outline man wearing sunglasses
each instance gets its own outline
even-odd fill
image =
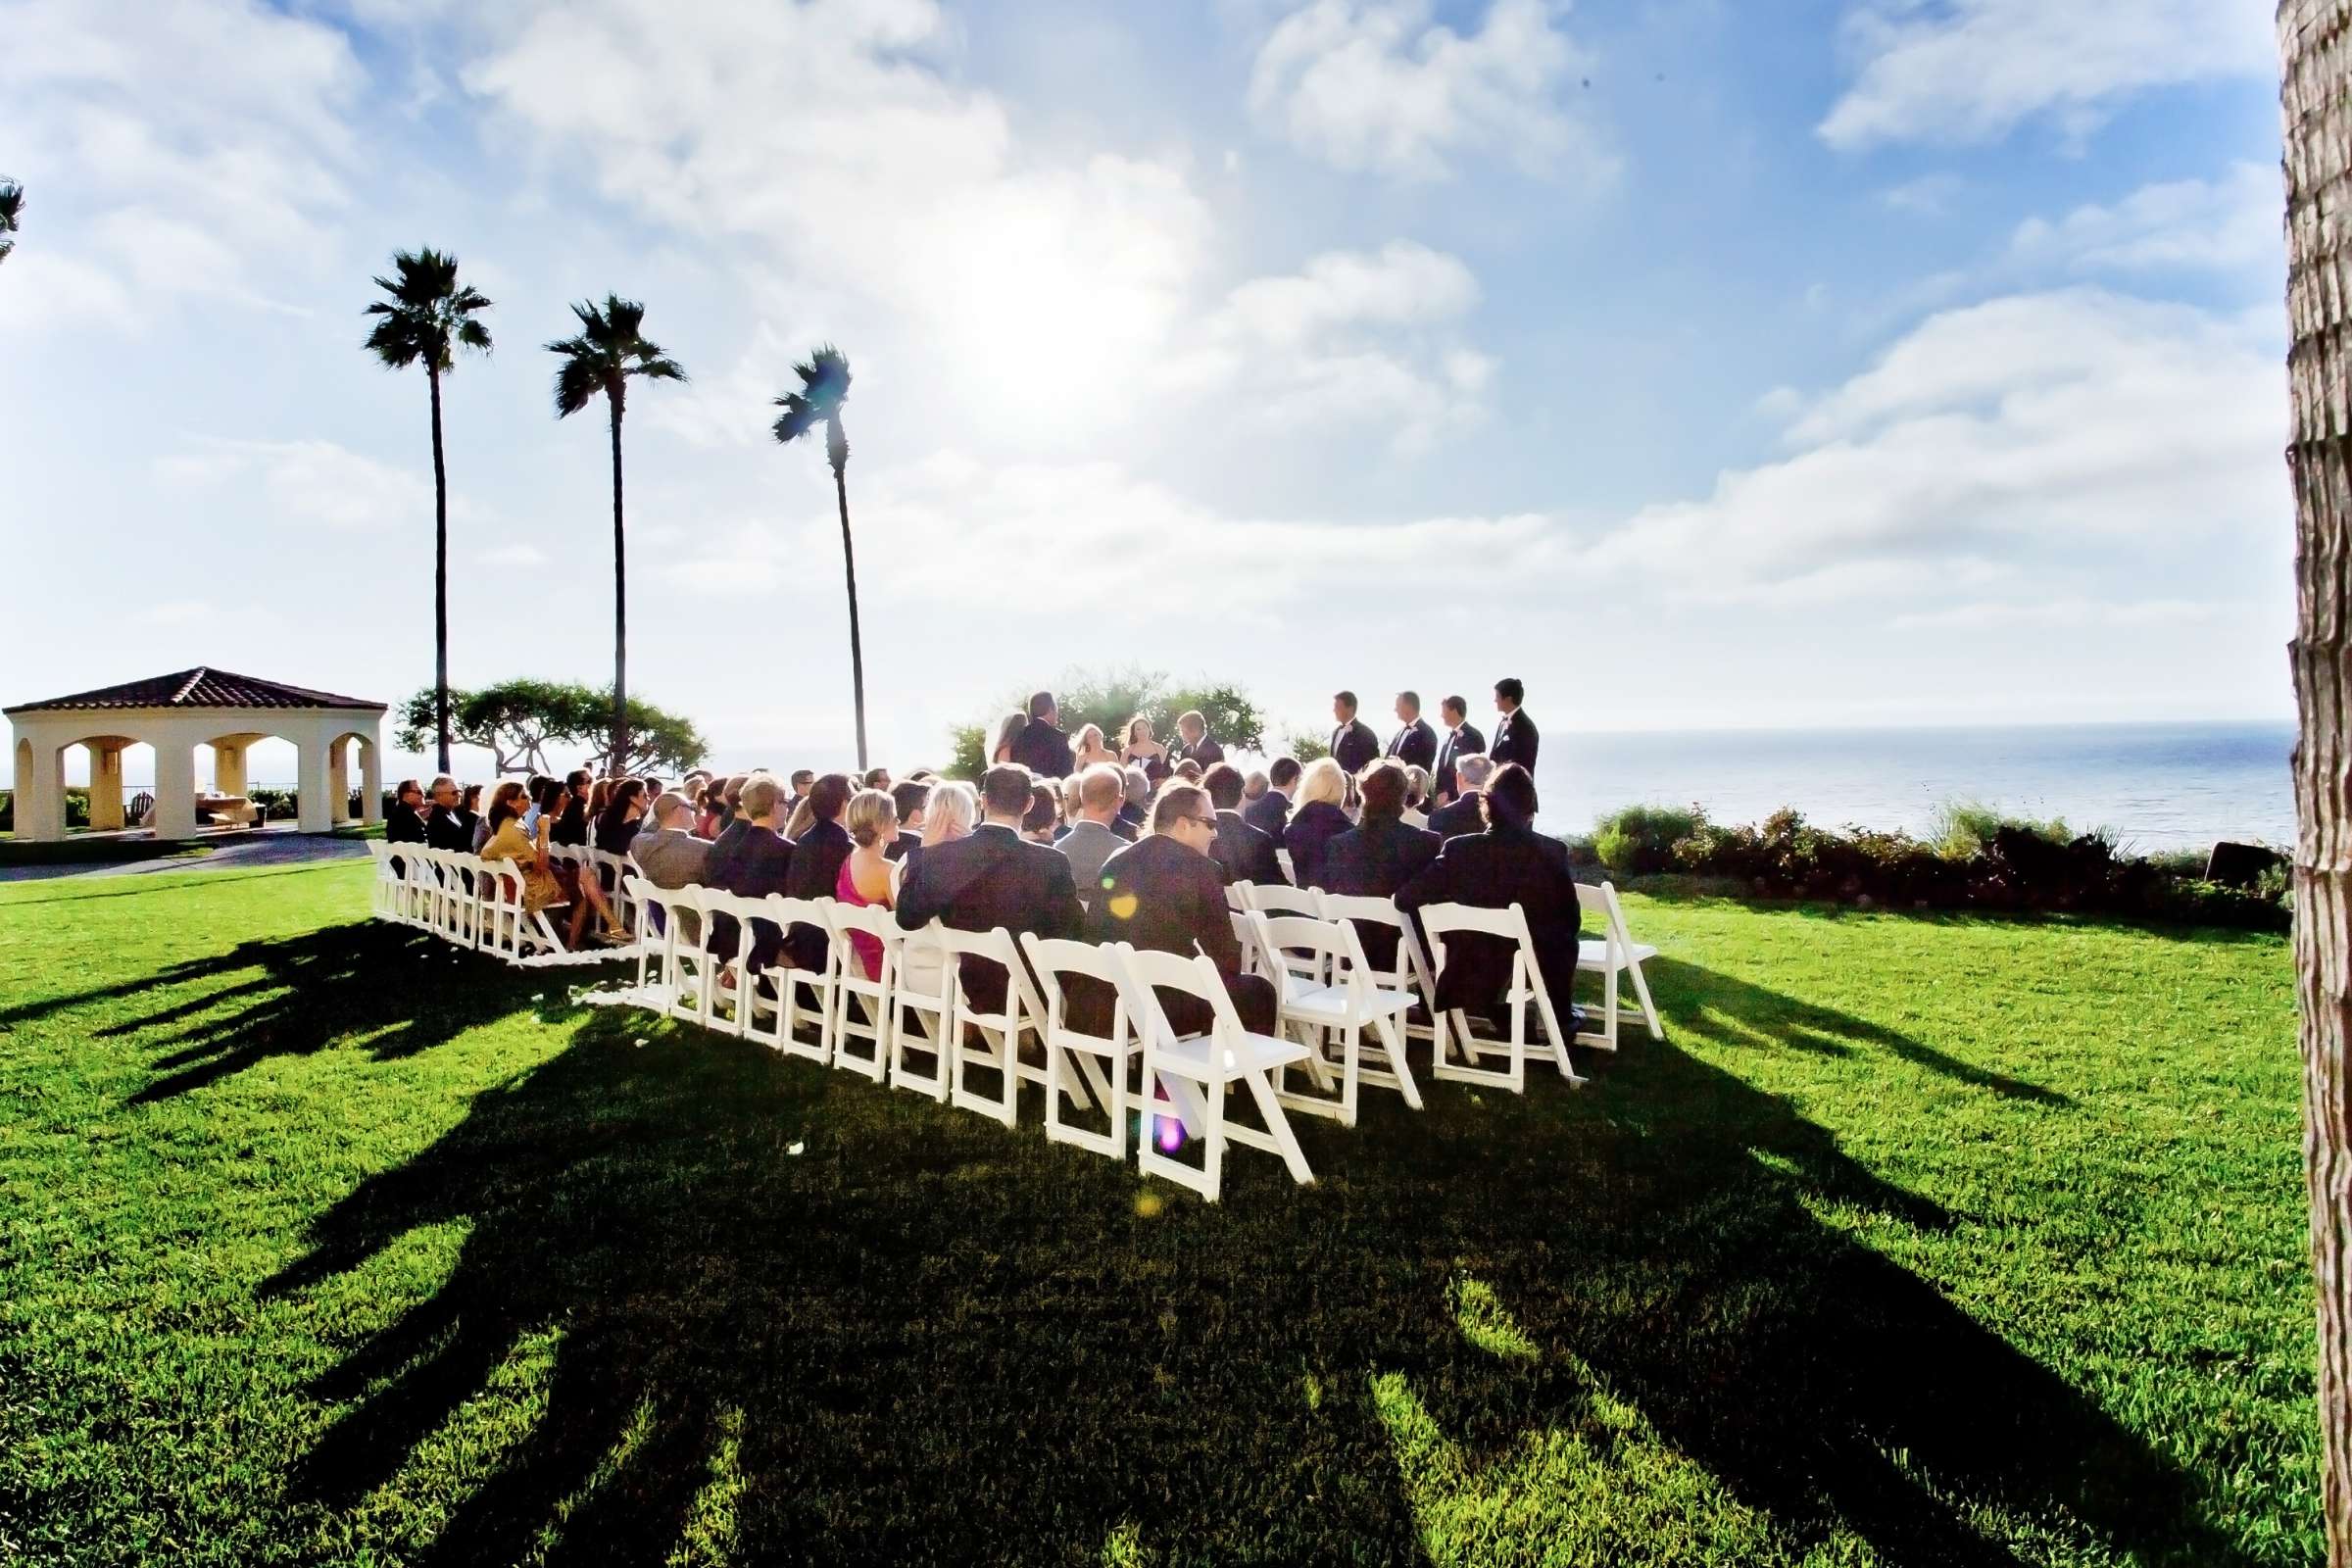
[[[1224,881],[1212,854],[1220,823],[1207,792],[1197,784],[1173,783],[1163,787],[1153,807],[1149,835],[1111,857],[1101,869],[1102,890],[1094,904],[1091,930],[1098,942],[1126,942],[1139,949],[1185,955],[1205,954],[1219,970],[1243,1027],[1255,1033],[1273,1033],[1277,1000],[1271,983],[1261,976],[1244,974],[1242,954],[1224,898]],[[1170,1026],[1182,1034],[1205,1030],[1210,1021],[1206,1007],[1196,999],[1161,994]]]

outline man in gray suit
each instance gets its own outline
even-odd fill
[[[1085,770],[1075,781],[1081,813],[1054,847],[1069,858],[1078,898],[1090,912],[1101,890],[1101,869],[1110,856],[1128,847],[1130,841],[1116,832],[1112,825],[1122,807],[1125,782],[1118,767],[1100,763]]]
[[[670,790],[657,798],[650,815],[651,829],[643,829],[631,840],[628,856],[648,882],[666,891],[703,883],[710,843],[692,834],[696,808],[686,796]],[[689,913],[680,913],[680,936],[689,941],[699,938],[698,924]]]

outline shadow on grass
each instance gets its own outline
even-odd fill
[[[1672,1560],[1724,1549],[1722,1508],[1756,1519],[1788,1557],[1845,1532],[1896,1562],[2013,1561],[1978,1525],[1978,1512],[2075,1548],[2207,1565],[2236,1560],[2199,1522],[2193,1479],[1925,1283],[1814,1216],[1825,1198],[1930,1228],[1951,1223],[1936,1205],[1882,1182],[1781,1100],[1668,1046],[1640,1042],[1580,1096],[1544,1077],[1524,1100],[1436,1085],[1421,1116],[1375,1092],[1360,1128],[1301,1127],[1320,1185],[1297,1190],[1271,1159],[1236,1155],[1217,1208],[1138,1181],[1129,1168],[1043,1142],[1029,1106],[1019,1131],[637,1013],[597,1012],[539,1068],[480,1095],[464,1121],[410,1164],[368,1180],[317,1224],[309,1253],[265,1289],[294,1296],[357,1269],[415,1228],[465,1219],[469,1229],[444,1285],[357,1345],[309,1393],[334,1413],[299,1466],[298,1494],[338,1513],[386,1486],[420,1489],[454,1511],[418,1553],[428,1562],[508,1562],[542,1541],[552,1561],[655,1561],[715,1516],[744,1559],[1096,1562],[1120,1542],[1158,1561],[1411,1561],[1580,1541],[1609,1556]],[[420,1442],[455,1422],[522,1348],[555,1337],[543,1417],[473,1484],[414,1470]],[[1702,969],[1661,966],[1659,993],[1676,1027],[1705,1027],[1708,1007],[1889,1050],[1839,1016],[1732,990]],[[1518,1466],[1543,1438],[1573,1439],[1606,1470],[1623,1511]],[[1617,1406],[1630,1406],[1657,1448],[1728,1499],[1716,1509],[1635,1464]],[[1443,1437],[1443,1486],[1396,1410]],[[1505,1335],[1468,1320],[1465,1292],[1510,1325]],[[407,1004],[483,983],[476,969]]]

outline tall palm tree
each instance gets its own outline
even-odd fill
[[[24,203],[24,192],[22,184],[13,180],[0,179],[0,235],[11,234],[19,231]],[[15,244],[14,240],[0,239],[0,261],[4,261],[13,251]]]
[[[460,283],[456,256],[427,249],[394,254],[395,280],[378,275],[372,280],[387,298],[368,304],[365,313],[378,318],[364,346],[387,368],[405,368],[421,361],[428,374],[436,510],[435,544],[435,704],[438,772],[451,771],[451,723],[449,706],[447,588],[447,490],[442,426],[441,375],[454,369],[454,352],[460,346],[486,354],[492,346],[489,332],[476,317],[493,303],[472,288]]]
[[[2318,1403],[2323,1439],[2323,1502],[2330,1564],[2352,1568],[2352,1064],[2346,1057],[2352,1023],[2352,552],[2346,551],[2347,495],[2352,493],[2352,431],[2340,391],[2352,373],[2352,304],[2338,285],[2351,249],[2331,215],[2352,122],[2352,87],[2344,42],[2352,33],[2352,0],[2279,0],[2277,17],[2282,63],[2291,430],[2287,459],[2297,509],[2297,624],[2289,658],[2300,712],[2293,770],[2298,812],[2294,896],[2304,1081],[2304,1149],[2318,1301]]]
[[[618,759],[629,755],[626,682],[625,548],[621,432],[629,377],[686,381],[686,372],[641,333],[644,305],[610,294],[601,307],[591,300],[571,306],[582,331],[545,346],[563,359],[555,378],[555,401],[559,419],[583,410],[600,390],[608,397],[611,440],[615,604],[615,663],[612,758]]]
[[[802,388],[773,400],[784,412],[772,425],[776,441],[788,444],[822,424],[826,431],[826,454],[835,479],[847,577],[858,767],[861,773],[868,767],[861,645],[851,522],[846,495],[846,466],[850,454],[841,416],[853,379],[846,356],[829,343],[815,350],[808,360],[793,367]]]

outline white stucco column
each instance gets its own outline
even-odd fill
[[[92,739],[85,743],[90,759],[90,825],[93,830],[119,830],[124,826],[122,783],[122,745],[118,739]]]
[[[327,760],[329,775],[330,826],[349,821],[349,752],[345,741],[339,737],[328,742]]]
[[[218,740],[211,743],[214,754],[215,792],[221,796],[240,797],[247,793],[247,747],[245,742],[240,738]]]
[[[62,749],[49,736],[35,728],[21,726],[15,753],[15,832],[19,838],[30,841],[56,841],[66,837]]]
[[[192,745],[164,737],[154,744],[156,780],[155,832],[158,838],[192,838],[197,830],[195,808],[196,783]]]
[[[382,795],[379,759],[380,745],[373,739],[363,737],[359,739],[362,773],[362,808],[360,820],[366,825],[374,825],[382,821]]]
[[[298,743],[298,782],[297,826],[303,833],[328,832],[332,820],[328,814],[330,790],[327,764],[326,742],[323,736],[315,734]]]

